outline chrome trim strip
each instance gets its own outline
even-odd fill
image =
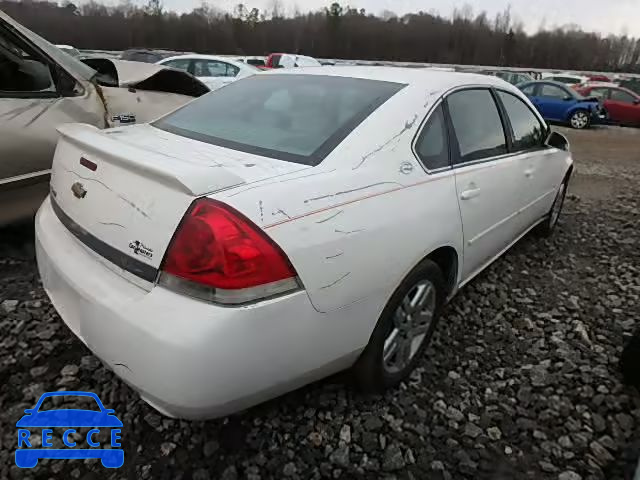
[[[50,196],[51,205],[56,215],[62,224],[81,242],[96,253],[124,270],[137,276],[149,282],[154,283],[157,277],[158,273],[157,269],[137,259],[133,258],[117,249],[107,244],[87,231],[73,220],[61,209],[52,196]]]

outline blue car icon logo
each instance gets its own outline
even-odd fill
[[[109,468],[118,468],[124,464],[124,452],[119,441],[122,423],[114,414],[114,410],[106,409],[95,393],[78,391],[60,391],[44,393],[33,408],[25,410],[25,415],[17,422],[18,432],[18,447],[15,453],[15,464],[21,468],[32,468],[36,466],[39,459],[82,459],[93,458],[100,459],[103,466]],[[54,397],[84,397],[75,399],[90,404],[93,409],[83,409],[47,408],[56,403]],[[99,448],[102,446],[97,439],[101,429],[110,429],[110,448]],[[76,448],[76,440],[80,435],[75,428],[90,428],[86,434],[86,442],[89,448]],[[33,448],[31,441],[41,433],[41,448]],[[66,448],[54,448],[53,440],[60,440]],[[64,430],[59,439],[54,439],[54,430],[59,431]]]

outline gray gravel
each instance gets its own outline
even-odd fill
[[[186,422],[162,417],[141,401],[133,391],[114,376],[63,325],[42,290],[33,259],[32,235],[29,227],[0,230],[0,474],[0,478],[91,478],[264,479],[375,478],[398,479],[524,479],[585,480],[630,478],[640,450],[640,395],[620,382],[617,363],[625,335],[632,332],[640,319],[640,249],[637,226],[640,218],[638,175],[635,182],[613,188],[615,196],[600,200],[569,196],[559,229],[550,241],[528,236],[460,293],[446,309],[437,335],[411,379],[397,389],[379,397],[358,395],[346,385],[344,375],[327,379],[227,419],[205,422]],[[12,463],[16,439],[15,424],[25,408],[30,408],[42,392],[62,388],[94,391],[123,421],[124,468],[110,471],[93,461],[43,461],[32,471],[21,471]]]

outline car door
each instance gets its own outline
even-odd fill
[[[609,113],[610,118],[616,122],[627,125],[640,125],[640,102],[632,94],[621,89],[611,88],[609,90],[609,98],[605,104],[605,107]]]
[[[538,91],[536,96],[538,101],[535,105],[546,119],[558,121],[566,121],[566,112],[575,102],[569,92],[558,86],[548,83],[539,84]]]
[[[491,90],[480,88],[457,90],[446,97],[446,107],[449,123],[452,153],[459,207],[462,221],[464,239],[463,282],[469,279],[509,245],[521,233],[515,217],[522,206],[521,185],[521,164],[515,156],[508,154],[504,126]]]
[[[559,175],[553,167],[554,161],[559,165],[562,158],[561,153],[556,149],[548,148],[545,144],[548,129],[526,102],[512,93],[498,89],[496,93],[501,105],[508,124],[509,140],[508,144],[510,153],[515,155],[519,170],[518,174],[523,206],[516,218],[518,230],[524,231],[548,213],[557,190],[557,182]]]

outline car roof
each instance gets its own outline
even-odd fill
[[[415,68],[384,66],[319,66],[317,67],[306,67],[302,69],[275,69],[262,74],[267,75],[315,75],[345,77],[366,79],[414,85],[423,85],[431,90],[445,91],[451,88],[463,85],[473,85],[511,87],[511,85],[499,78],[485,75],[472,73],[443,71],[426,68]]]

